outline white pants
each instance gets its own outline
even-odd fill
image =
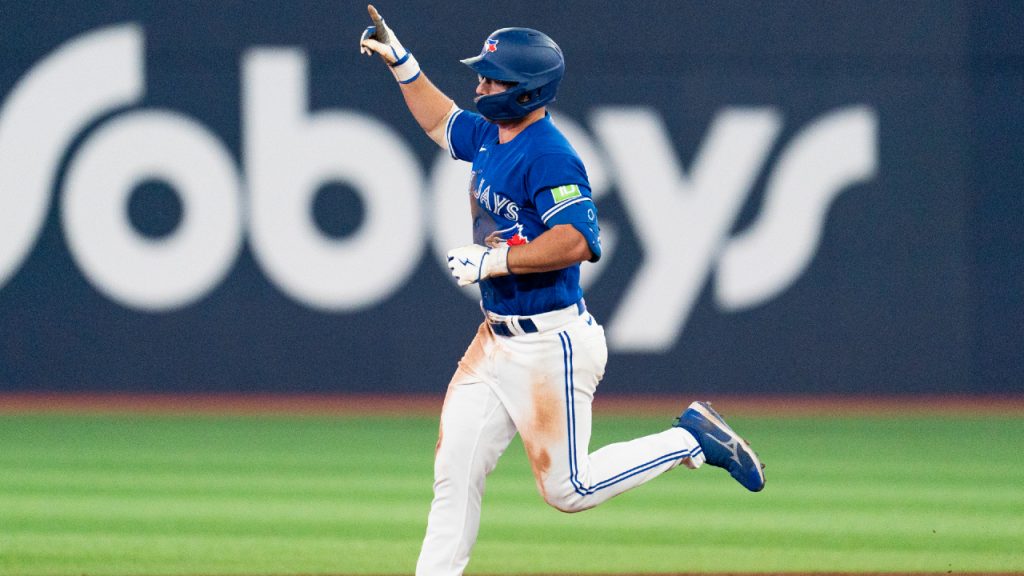
[[[416,569],[417,576],[462,575],[478,533],[485,480],[518,430],[531,464],[539,492],[547,503],[565,513],[586,510],[684,463],[695,469],[705,461],[694,436],[678,427],[627,442],[611,444],[589,455],[592,399],[608,358],[603,329],[589,313],[573,314],[566,324],[536,333],[510,337],[496,335],[484,321],[451,380],[444,403],[435,460],[434,494],[426,533]]]

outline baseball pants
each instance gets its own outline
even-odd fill
[[[496,335],[491,322],[502,321],[516,334],[522,318],[492,316],[483,323],[462,359],[449,385],[442,412],[435,461],[434,494],[425,537],[415,572],[419,576],[462,575],[477,537],[486,478],[517,432],[521,435],[540,494],[548,504],[566,513],[589,509],[682,464],[696,469],[705,459],[693,435],[675,426],[665,431],[625,442],[608,445],[590,454],[591,404],[607,360],[604,330],[589,313],[574,307],[531,317],[540,331],[508,337]]]

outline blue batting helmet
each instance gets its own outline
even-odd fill
[[[565,66],[562,51],[552,39],[543,33],[529,28],[504,28],[493,32],[487,39],[479,56],[460,60],[482,76],[494,80],[516,84],[500,94],[477,97],[476,104],[478,111],[490,120],[506,120],[522,118],[532,111],[554,100]]]

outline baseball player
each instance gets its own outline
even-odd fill
[[[442,412],[435,462],[434,497],[415,574],[435,576],[463,574],[478,532],[485,479],[518,431],[524,443],[539,492],[546,502],[561,511],[576,512],[591,508],[680,465],[695,469],[705,463],[724,468],[749,491],[761,491],[765,480],[758,457],[706,402],[693,402],[668,430],[589,452],[592,399],[605,368],[607,350],[603,328],[585,306],[579,280],[580,263],[601,258],[598,216],[582,161],[545,110],[554,99],[564,71],[563,53],[551,37],[528,28],[502,28],[488,36],[479,55],[461,61],[477,73],[476,113],[460,108],[425,77],[417,62],[371,5],[368,9],[372,22],[360,38],[361,53],[380,55],[397,81],[409,110],[427,135],[456,159],[471,162],[470,199],[474,242],[447,252],[448,265],[459,286],[478,284],[484,319],[449,384]]]

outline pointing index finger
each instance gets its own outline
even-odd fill
[[[374,6],[371,4],[367,6],[369,15],[375,27],[375,32],[372,36],[377,40],[385,44],[389,42],[389,35],[385,26],[383,19]]]

